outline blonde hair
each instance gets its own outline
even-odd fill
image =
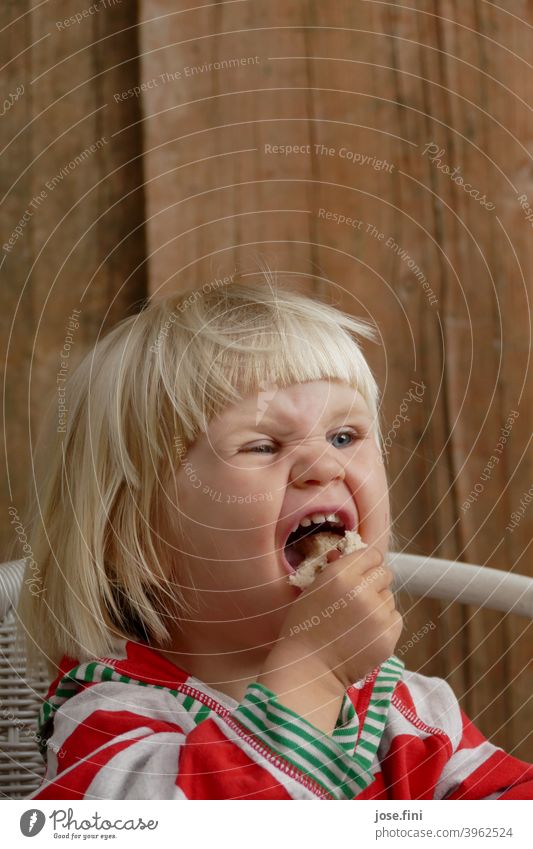
[[[33,559],[32,576],[24,584],[19,603],[19,613],[30,663],[44,655],[53,670],[64,653],[79,660],[109,655],[120,638],[168,641],[165,619],[171,603],[182,604],[178,587],[170,584],[162,540],[157,530],[161,516],[161,481],[176,464],[176,445],[189,446],[221,410],[265,386],[285,387],[295,383],[326,379],[340,380],[356,388],[364,398],[374,419],[374,434],[379,447],[378,387],[356,340],[376,338],[370,323],[348,316],[335,307],[280,286],[267,277],[266,283],[216,283],[148,303],[140,312],[119,322],[86,356],[68,380],[66,394],[69,416],[62,434],[51,406],[35,452],[35,488],[26,521]]]

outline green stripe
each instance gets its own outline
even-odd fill
[[[361,732],[361,736],[366,733],[376,737],[380,740],[383,734],[383,728],[379,729],[379,730],[365,724]]]
[[[284,746],[290,747],[290,754],[284,753],[285,758],[291,761],[301,769],[302,763],[297,761],[297,757],[312,764],[321,775],[327,777],[330,783],[330,787],[323,785],[329,791],[331,786],[345,788],[346,780],[339,785],[339,778],[336,774],[332,773],[327,764],[322,761],[307,749],[297,746],[295,749],[292,741],[288,741],[280,734],[271,729],[267,729],[266,736]],[[366,785],[362,779],[355,774],[349,776],[364,789]],[[338,758],[332,760],[333,764]],[[305,766],[304,771],[309,771]],[[318,776],[314,776],[319,780]],[[240,712],[241,708],[237,710]]]
[[[183,706],[188,713],[194,705],[195,704],[195,700],[191,697],[187,695],[184,700],[183,702]]]
[[[200,723],[209,716],[211,712],[210,708],[206,705],[202,705],[202,706],[194,718],[195,723],[198,724]]]
[[[373,743],[370,743],[361,737],[358,744],[358,752],[360,747],[361,747],[374,754],[375,750],[375,747]]]
[[[383,734],[392,697],[398,682],[403,674],[404,663],[393,656],[380,666],[370,697],[370,701],[354,756],[356,760],[369,770]],[[367,758],[366,751],[371,755],[371,759]],[[387,698],[382,698],[385,692]]]
[[[380,713],[375,712],[369,709],[368,709],[366,714],[366,718],[367,717],[377,722],[382,722],[383,720],[383,715]]]
[[[294,753],[298,752],[302,756],[307,758],[309,754],[307,750],[303,748],[292,740],[279,733],[257,717],[244,705],[240,705],[236,713],[244,713],[255,726],[260,729],[261,733],[268,738],[272,738],[281,743],[288,748]],[[296,736],[300,736],[304,742],[313,744],[314,748],[329,757],[333,763],[335,760],[335,753],[327,747],[323,745],[319,739],[306,732],[294,724],[285,723],[285,727],[289,728]],[[270,720],[276,722],[277,718],[272,716],[270,711],[267,716]]]
[[[75,694],[76,690],[74,690],[71,688],[64,688],[58,687],[55,692],[55,695],[67,698]]]
[[[267,710],[268,719],[275,723],[280,729],[285,728],[291,731],[298,736],[300,736],[307,742],[312,743],[325,754],[330,756],[335,754],[334,751],[325,745],[316,735],[316,731],[314,727],[304,719],[283,706],[276,704],[276,708],[283,707],[283,712],[289,713],[291,721],[285,721],[278,717],[273,710]],[[312,734],[298,723],[304,722],[314,733]],[[250,700],[257,705],[257,700],[254,696],[250,696]],[[293,746],[292,741],[288,740],[286,745]],[[265,724],[263,727],[268,734],[268,728]],[[263,711],[265,706],[260,703],[259,705]],[[298,721],[294,723],[294,718]]]
[[[334,795],[340,791],[348,798],[354,798],[354,783],[363,790],[370,782],[354,770],[355,763],[336,740],[329,739],[333,746],[327,747],[321,738],[316,736],[317,730],[309,723],[278,702],[276,696],[272,693],[267,704],[265,720],[275,723],[276,729],[271,727],[246,706],[247,701],[259,710],[265,716],[265,702],[257,699],[253,692],[255,685],[250,683],[243,701],[235,712],[247,731],[257,734],[258,729],[263,739],[270,744],[276,743],[289,751],[278,750],[275,745],[270,747],[307,773],[310,769],[305,761],[316,766],[323,778],[328,780],[329,784],[326,789]],[[293,722],[284,722],[273,711],[273,707],[283,713],[296,718],[299,723],[304,723],[315,733],[315,737],[308,733],[299,725]],[[302,739],[302,746],[280,733],[283,728]],[[328,767],[328,763],[333,765],[338,769],[340,774],[335,773]],[[327,761],[317,759],[316,754],[327,757]],[[309,751],[309,746],[303,748],[306,742],[310,745],[314,751]],[[353,751],[353,741],[349,747]]]
[[[349,728],[338,728],[334,730],[333,735],[334,737],[341,736],[345,736],[349,735],[352,736],[356,735],[357,729]]]
[[[91,662],[86,665],[84,672],[84,680],[92,682],[93,680],[95,670],[98,668],[99,664],[96,662]]]

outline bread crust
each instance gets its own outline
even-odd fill
[[[329,532],[324,532],[305,537],[299,544],[300,548],[305,554],[305,558],[296,571],[288,577],[289,583],[304,590],[313,583],[317,575],[328,565],[327,558],[327,553],[335,549],[343,554],[349,554],[359,549],[368,547],[356,531],[346,531],[343,536]]]

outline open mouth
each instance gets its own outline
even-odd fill
[[[294,531],[290,533],[285,545],[284,550],[285,558],[291,569],[296,570],[304,560],[306,555],[302,542],[312,536],[323,533],[335,534],[341,537],[345,535],[345,528],[343,524],[327,522],[320,523],[314,523],[307,527],[300,526]]]

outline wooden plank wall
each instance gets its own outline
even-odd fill
[[[1,531],[3,558],[24,556],[9,519],[7,508],[12,505],[22,518],[32,480],[31,453],[44,407],[60,400],[57,378],[69,373],[98,337],[141,302],[147,292],[144,237],[144,218],[141,135],[138,128],[139,106],[136,100],[120,105],[112,96],[137,81],[136,3],[112,6],[77,20],[81,5],[73,0],[54,0],[47,2],[6,0],[0,6],[0,54],[2,58],[2,98],[0,174],[2,229],[0,256],[0,310],[5,426],[2,456]],[[68,361],[61,356],[67,342]]]
[[[381,334],[381,346],[367,346],[368,358],[383,388],[383,426],[387,435],[416,380],[423,402],[408,401],[408,421],[391,431],[388,466],[394,512],[402,549],[533,574],[530,550],[533,510],[523,501],[532,483],[529,360],[531,345],[530,310],[531,224],[519,199],[524,194],[533,207],[533,171],[531,163],[532,4],[519,0],[504,8],[486,2],[345,0],[328,3],[300,0],[192,4],[141,0],[141,73],[150,287],[154,297],[240,271],[257,274],[259,256],[297,287],[324,296],[350,313],[374,320]],[[531,627],[520,617],[401,597],[406,629],[398,651],[410,669],[447,678],[470,716],[495,743],[531,760],[532,702]],[[422,630],[426,635],[408,649],[408,640]],[[511,527],[513,512],[521,518]]]

